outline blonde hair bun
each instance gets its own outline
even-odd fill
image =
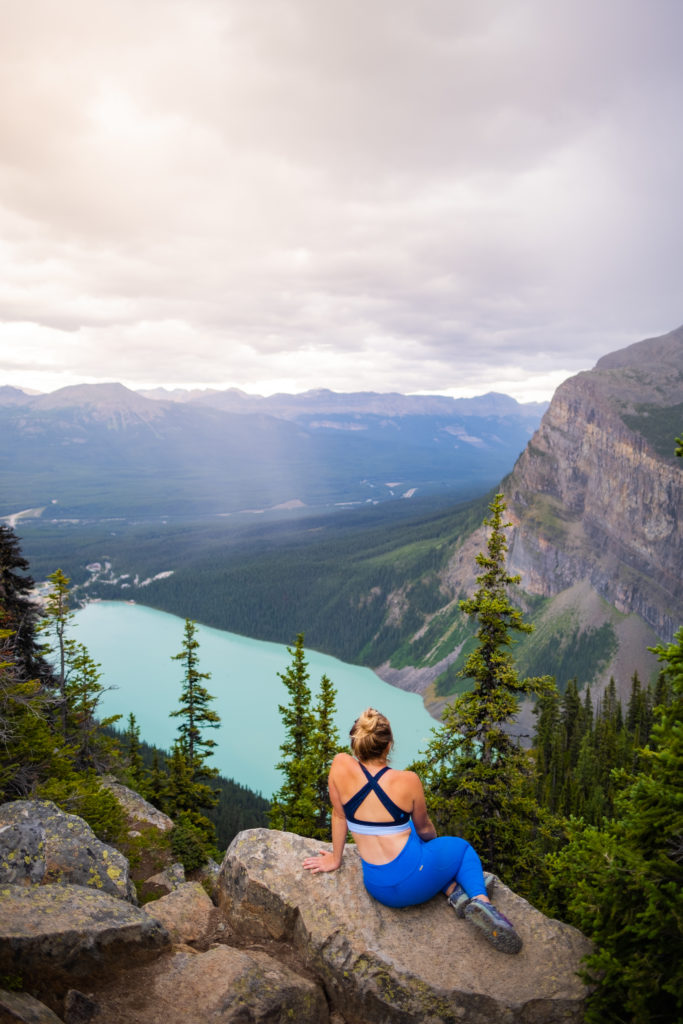
[[[387,718],[374,708],[368,707],[355,721],[350,731],[351,748],[355,756],[361,761],[376,760],[388,755],[394,743],[391,727]]]

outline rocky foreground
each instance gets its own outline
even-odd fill
[[[22,801],[0,806],[0,1023],[62,1024],[274,1024],[289,1021],[305,1024],[549,1024],[582,1021],[586,991],[576,972],[590,944],[576,929],[546,917],[498,881],[493,900],[515,923],[525,943],[517,957],[498,953],[439,897],[421,907],[395,910],[381,906],[364,891],[356,849],[349,845],[341,871],[313,877],[300,866],[304,857],[327,845],[291,834],[258,829],[240,833],[227,851],[222,866],[204,874],[202,881],[186,881],[179,865],[168,866],[152,878],[142,892],[165,894],[139,908],[127,861],[115,850],[98,841],[84,822],[44,801]],[[147,828],[168,828],[151,807]]]

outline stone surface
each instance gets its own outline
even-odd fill
[[[169,832],[173,827],[173,820],[154,806],[133,790],[116,781],[112,776],[104,776],[101,783],[112,791],[125,813],[129,830],[138,831],[151,827],[163,832]]]
[[[64,1024],[90,1024],[97,1010],[97,1003],[89,996],[75,989],[71,989],[67,993],[64,1004],[64,1009],[63,1014],[64,1020]]]
[[[647,340],[602,358],[593,370],[576,375],[559,386],[539,427],[505,484],[509,516],[513,525],[508,569],[522,574],[522,586],[531,593],[550,596],[584,579],[621,614],[637,613],[667,643],[680,623],[683,609],[683,579],[680,572],[683,550],[680,510],[683,505],[683,473],[673,454],[678,415],[674,408],[683,403],[683,379],[680,374],[683,357],[683,328],[661,338]],[[643,434],[631,428],[646,423],[648,408],[652,415],[670,409],[671,443],[666,456],[656,451]]]
[[[194,881],[200,881],[209,894],[214,903],[217,902],[217,893],[218,879],[220,872],[220,865],[216,863],[213,859],[209,859],[205,865],[191,873],[191,879]]]
[[[121,784],[112,776],[104,776],[102,782],[115,796],[124,813],[126,833],[116,844],[129,861],[131,877],[137,885],[137,893],[142,900],[169,892],[174,886],[146,886],[146,878],[162,873],[171,867],[173,860],[170,835],[174,825],[172,820],[133,790]]]
[[[330,846],[291,834],[257,829],[239,833],[224,856],[219,885],[219,904],[230,926],[244,939],[268,938],[291,942],[308,967],[322,981],[332,1005],[351,1024],[456,1024],[556,1024],[581,1021],[585,988],[574,973],[591,945],[577,930],[546,917],[499,882],[494,895],[496,905],[513,920],[525,944],[520,954],[511,957],[496,951],[466,921],[458,919],[441,896],[419,907],[398,910],[384,907],[370,897],[363,886],[360,860],[355,849],[348,845],[340,871],[312,876],[301,867],[304,857]]]
[[[47,1006],[27,993],[21,992],[10,992],[0,989],[0,1024],[63,1024],[62,1020]]]
[[[623,704],[628,700],[634,670],[646,681],[660,668],[647,648],[671,638],[683,619],[683,476],[681,460],[674,457],[674,436],[680,432],[683,397],[683,326],[665,336],[640,342],[600,359],[594,369],[567,379],[556,391],[540,425],[501,486],[507,502],[508,572],[522,576],[518,597],[526,606],[526,618],[536,625],[535,639],[527,646],[523,639],[515,655],[520,677],[558,670],[560,660],[551,656],[575,635],[591,640],[591,632],[607,626],[587,679],[595,702],[613,675]],[[485,549],[488,537],[484,526],[446,546],[447,561],[434,576],[444,600],[429,613],[411,637],[407,623],[417,608],[410,594],[414,580],[404,580],[383,596],[387,610],[385,625],[397,625],[400,635],[415,642],[415,664],[393,669],[389,661],[375,668],[380,677],[394,685],[422,694],[427,709],[438,719],[453,697],[437,693],[433,683],[462,653],[462,644],[453,645],[453,621],[461,598],[476,590],[477,555]],[[533,722],[530,712],[520,726],[522,738]],[[432,638],[430,651],[422,650],[425,636]],[[525,601],[524,593],[545,601]],[[443,617],[443,632],[439,632],[438,617]],[[450,652],[438,661],[438,651]]]
[[[206,948],[215,937],[218,921],[218,912],[202,885],[197,882],[188,882],[179,886],[176,890],[161,898],[144,906],[144,911],[162,923],[175,943],[185,943],[200,948]]]
[[[21,977],[25,989],[46,1001],[51,1008],[58,1010],[62,998],[70,988],[82,988],[98,977],[157,956],[171,945],[168,933],[160,923],[130,903],[93,888],[68,884],[43,886],[3,885],[0,890],[0,974]]]
[[[0,882],[29,885],[42,883],[45,873],[45,831],[38,823],[27,820],[22,820],[0,825]]]
[[[320,987],[279,963],[263,952],[240,950],[220,945],[202,953],[187,949],[177,949],[153,964],[128,971],[94,993],[97,1011],[91,1019],[94,1024],[258,1024],[327,1024],[329,1019],[326,1000]]]
[[[183,864],[173,864],[162,871],[145,879],[142,890],[147,895],[166,895],[174,891],[186,882]]]
[[[137,899],[126,858],[113,847],[100,841],[83,819],[63,812],[52,802],[45,800],[7,802],[0,807],[0,883],[25,884],[71,883],[95,888],[135,904]]]

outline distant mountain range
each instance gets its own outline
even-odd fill
[[[523,405],[504,395],[491,394],[471,399],[363,393],[345,395],[323,390],[297,395],[251,396],[232,389],[228,391],[135,393],[116,383],[70,386],[48,394],[29,395],[15,388],[0,387],[0,429],[2,433],[0,517],[29,508],[46,508],[54,518],[105,517],[198,517],[277,508],[330,508],[441,493],[457,498],[483,492],[510,468],[537,426],[546,404]]]
[[[310,646],[375,668],[390,683],[420,692],[434,715],[467,684],[458,674],[472,645],[473,625],[461,614],[458,602],[475,588],[476,556],[486,545],[484,491],[500,488],[507,498],[509,518],[509,569],[522,575],[517,595],[535,629],[513,649],[520,674],[554,674],[561,688],[574,676],[598,695],[612,674],[624,700],[635,670],[646,683],[658,667],[648,647],[670,637],[683,620],[683,461],[674,457],[675,437],[683,433],[683,328],[603,357],[594,369],[563,382],[548,408],[522,406],[500,394],[473,399],[319,392],[258,398],[235,391],[140,395],[115,384],[72,388],[32,398],[13,389],[0,389],[0,427],[2,434],[0,517],[33,507],[43,519],[24,522],[27,557],[46,572],[61,564],[87,596],[138,598],[153,606],[242,634],[289,644],[303,630]],[[237,515],[240,510],[281,508],[257,518]],[[338,509],[360,505],[352,516]]]

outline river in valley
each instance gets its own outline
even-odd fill
[[[292,661],[285,645],[256,640],[200,625],[195,638],[199,640],[199,671],[212,674],[204,684],[215,699],[211,706],[221,717],[220,728],[205,731],[218,745],[210,762],[223,774],[269,797],[280,787],[280,777],[275,768],[284,732],[277,705],[288,703],[289,695],[277,672],[284,673]],[[125,729],[130,711],[136,716],[143,739],[168,750],[177,736],[178,719],[169,718],[169,713],[177,708],[183,680],[183,663],[171,658],[182,650],[184,619],[137,604],[107,601],[91,603],[75,613],[72,638],[85,645],[93,659],[101,666],[103,684],[108,687],[100,706],[101,716],[120,713],[124,717],[117,727]],[[323,674],[328,676],[337,690],[337,726],[344,744],[354,719],[366,706],[374,706],[390,718],[396,742],[392,762],[395,767],[405,767],[424,747],[436,722],[425,709],[420,697],[386,684],[370,669],[344,663],[333,657],[306,649],[306,658],[314,700]]]

